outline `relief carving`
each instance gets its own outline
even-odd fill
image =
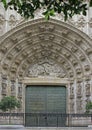
[[[90,96],[90,84],[88,82],[85,86],[86,92],[86,96]]]
[[[4,17],[1,13],[0,15],[0,35],[2,35],[4,31],[4,30],[3,27],[4,29],[5,19]]]
[[[27,66],[25,63],[22,67],[23,70],[25,70]]]
[[[55,36],[56,35],[51,34],[47,35],[49,34],[41,34],[43,35],[39,35],[39,39],[42,40],[54,40]]]
[[[28,29],[24,32],[27,37],[31,36],[32,32],[32,31]]]
[[[85,56],[84,55],[80,55],[79,57],[81,61],[84,61],[85,60]]]
[[[24,57],[28,56],[28,53],[27,52],[23,52],[22,55]]]
[[[82,39],[78,38],[76,39],[74,39],[74,40],[76,44],[76,45],[80,45],[82,43]]]
[[[2,92],[1,90],[2,94],[2,95],[6,95],[7,93],[7,78],[6,77],[2,77]]]
[[[75,101],[71,100],[70,105],[70,110],[72,114],[74,111],[74,102]]]
[[[64,54],[66,58],[70,58],[71,56],[71,54],[67,52],[65,53]]]
[[[69,72],[70,77],[72,78],[74,75],[75,74],[71,71],[72,72]]]
[[[18,41],[18,38],[14,37],[12,37],[11,40],[15,45]]]
[[[10,61],[13,57],[13,55],[12,54],[8,54],[7,57]]]
[[[89,25],[92,29],[92,17],[89,21]]]
[[[54,25],[41,25],[40,24],[39,29],[41,32],[46,32],[44,31],[49,32],[47,31],[51,32],[54,31],[55,27]]]
[[[74,59],[73,58],[72,63],[74,66],[78,64],[78,62]]]
[[[18,83],[18,97],[21,98],[22,98],[22,83]]]
[[[16,25],[17,21],[15,16],[14,15],[10,15],[9,20],[9,24],[12,28],[13,27]]]
[[[15,80],[14,82],[12,79],[11,84],[11,96],[15,96],[16,92]]]
[[[45,60],[47,59],[43,60],[37,63],[32,66],[31,65],[31,69],[30,67],[29,70],[27,74],[28,76],[35,77],[43,76],[56,77],[62,77],[66,76],[66,75],[63,69],[55,63],[53,62],[55,61]]]
[[[15,47],[15,49],[17,52],[21,51],[22,47],[19,45]]]
[[[77,74],[81,74],[81,68],[77,68],[76,71]]]
[[[85,19],[83,18],[85,17],[80,17],[77,23],[77,27],[80,29],[84,28],[86,23]]]
[[[23,71],[19,71],[18,74],[21,78],[23,75]]]
[[[77,112],[80,112],[82,109],[82,101],[79,99],[78,99],[76,104],[77,106]]]
[[[12,66],[11,68],[11,72],[15,73],[17,69],[17,67],[16,66]]]
[[[31,39],[27,39],[27,43],[28,45],[33,44],[33,40]]]
[[[4,63],[3,65],[3,69],[7,70],[8,68],[8,64]]]
[[[68,40],[63,39],[59,42],[63,45],[62,46],[66,45],[67,41]]]
[[[86,52],[88,55],[92,53],[92,49],[91,48],[87,48],[86,51]]]
[[[69,34],[69,30],[65,30],[65,28],[62,32],[63,37],[64,36],[67,36]]]
[[[78,49],[76,46],[72,46],[71,51],[75,53]]]
[[[84,67],[86,71],[89,71],[90,70],[90,66],[89,65],[85,65]]]
[[[80,98],[81,98],[82,94],[81,96],[82,92],[82,87],[81,83],[78,83],[77,88],[77,97]]]
[[[15,64],[19,65],[21,61],[20,59],[16,59],[15,62]]]
[[[70,99],[73,99],[74,97],[74,89],[73,84],[70,84]]]
[[[0,49],[1,52],[5,54],[7,50],[8,49],[4,46],[1,46]]]

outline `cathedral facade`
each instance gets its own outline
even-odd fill
[[[53,106],[53,102],[58,100],[59,104],[61,103],[61,99],[63,98],[61,106],[60,106],[54,110],[58,110],[60,107],[61,112],[63,112],[62,104],[63,104],[65,109],[66,113],[84,113],[86,104],[88,101],[92,101],[92,10],[91,6],[87,12],[87,16],[79,15],[80,16],[75,16],[71,19],[68,19],[65,23],[63,14],[58,14],[54,17],[53,17],[48,21],[45,20],[41,14],[41,10],[38,10],[35,15],[35,19],[31,19],[25,20],[22,18],[14,11],[9,10],[5,11],[1,3],[0,8],[0,100],[5,96],[9,96],[9,95],[17,97],[21,101],[22,105],[20,109],[15,110],[15,111],[24,113],[28,111],[26,107],[31,107],[30,112],[38,112],[45,111],[44,104],[46,98],[45,106],[49,100]],[[59,95],[59,91],[64,94],[62,97],[59,97],[58,96],[56,100],[52,93],[54,94],[56,90],[57,92],[56,96]],[[39,95],[44,91],[49,92],[44,99],[45,92],[41,98]],[[47,110],[52,110],[49,104]],[[47,100],[49,96],[53,97],[53,101],[52,100],[51,98]],[[31,100],[35,94],[36,99]],[[41,90],[45,87],[47,90]],[[54,106],[58,106],[56,103]],[[28,97],[27,95],[32,95]],[[40,91],[38,90],[40,87]],[[49,94],[50,91],[52,92]],[[38,108],[38,110],[35,109]],[[59,101],[60,98],[60,103]]]

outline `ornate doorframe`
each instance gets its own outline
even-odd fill
[[[44,77],[35,78],[25,77],[23,81],[24,85],[24,89],[23,87],[24,91],[23,92],[24,98],[23,102],[24,101],[23,105],[24,103],[24,113],[25,111],[25,89],[27,85],[56,85],[56,86],[60,85],[62,88],[63,84],[66,88],[66,96],[67,94],[66,101],[66,113],[69,113],[69,94],[68,96],[69,92],[68,93],[69,80],[66,78],[58,78]]]

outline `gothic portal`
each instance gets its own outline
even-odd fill
[[[86,103],[90,100],[92,100],[92,67],[92,40],[84,33],[72,26],[67,23],[57,20],[51,19],[48,21],[46,21],[42,18],[41,18],[33,20],[25,21],[22,22],[13,29],[6,33],[2,36],[0,38],[0,84],[0,98],[5,97],[3,96],[9,95],[16,96],[22,102],[22,106],[21,109],[18,109],[18,112],[25,112],[25,101],[26,97],[24,96],[26,91],[26,86],[31,85],[44,85],[65,86],[66,88],[67,93],[65,98],[67,99],[66,105],[67,113],[81,113],[85,112],[85,107]],[[39,86],[37,88],[41,89]],[[33,88],[36,89],[36,87]],[[50,89],[49,87],[48,90]]]

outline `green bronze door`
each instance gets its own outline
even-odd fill
[[[66,87],[64,86],[28,86],[26,87],[25,100],[25,125],[28,126],[58,126],[56,125],[60,126],[64,126],[65,124],[65,120],[64,116],[62,119],[62,113],[65,114],[66,112]]]

